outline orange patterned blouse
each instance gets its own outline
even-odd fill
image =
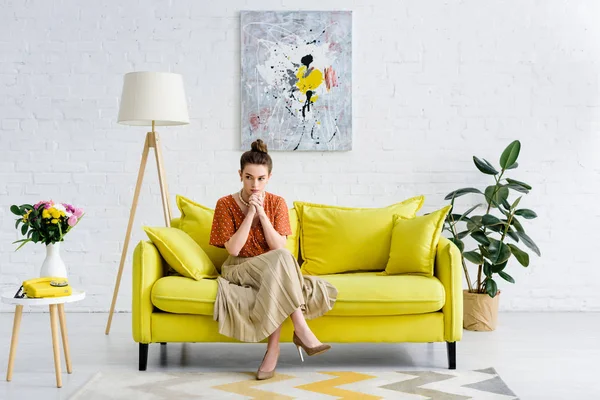
[[[209,244],[217,247],[224,248],[226,243],[235,233],[239,228],[246,217],[232,195],[228,195],[218,199],[213,219]],[[263,205],[266,214],[274,228],[279,234],[287,236],[292,234],[289,218],[288,209],[285,201],[282,197],[266,192]],[[270,250],[261,225],[260,220],[257,225],[250,228],[247,240],[237,256],[244,257],[253,257],[267,252]]]

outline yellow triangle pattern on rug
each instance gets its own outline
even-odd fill
[[[513,400],[518,398],[505,384],[493,368],[472,371],[415,369],[392,371],[388,370],[372,371],[286,371],[276,374],[274,378],[258,382],[253,373],[245,372],[145,372],[129,371],[99,372],[70,398],[77,400],[112,399],[130,400],[134,398],[171,399],[175,398],[190,399],[200,398],[205,399],[276,399],[280,400],[297,399],[363,399],[367,400],[384,399],[426,399],[461,400],[466,399]]]
[[[337,397],[348,398],[356,397],[359,393],[338,388],[340,386],[375,378],[376,376],[347,371],[348,372],[322,372],[320,373],[336,376],[338,378],[297,386],[296,388]],[[360,393],[361,399],[370,400],[377,400],[381,397]]]

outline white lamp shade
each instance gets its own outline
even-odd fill
[[[150,126],[154,120],[156,126],[168,126],[189,124],[189,119],[187,105],[182,78],[180,74],[160,72],[132,72],[125,75],[118,117],[118,123],[139,126]]]

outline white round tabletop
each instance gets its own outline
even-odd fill
[[[73,290],[71,295],[67,296],[58,297],[36,298],[13,298],[19,288],[16,288],[12,291],[7,291],[2,294],[2,302],[5,303],[15,305],[21,305],[36,306],[41,305],[60,304],[69,303],[79,301],[85,299],[85,291]]]

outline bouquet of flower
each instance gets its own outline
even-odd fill
[[[17,230],[22,222],[21,232],[26,238],[12,243],[21,243],[17,250],[27,243],[32,242],[36,243],[41,242],[47,245],[62,241],[65,235],[75,226],[84,215],[83,210],[66,203],[55,203],[52,200],[48,201],[41,201],[34,205],[25,204],[18,206],[13,204],[10,208],[11,212],[19,217],[16,221],[15,227]]]

